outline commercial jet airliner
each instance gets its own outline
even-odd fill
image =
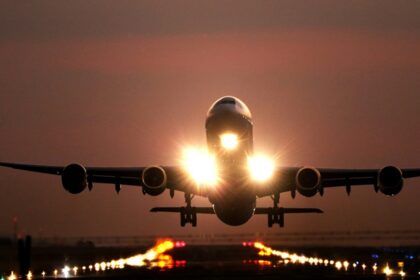
[[[45,166],[0,162],[0,166],[36,172],[59,175],[64,189],[72,194],[77,194],[87,189],[92,190],[94,183],[113,184],[118,193],[122,185],[137,186],[146,194],[154,196],[161,194],[168,189],[172,198],[176,190],[183,192],[185,197],[185,207],[159,207],[151,209],[151,212],[172,212],[179,213],[181,226],[188,224],[197,225],[197,214],[215,214],[223,222],[229,225],[236,226],[244,224],[255,214],[267,215],[269,228],[275,224],[284,227],[284,215],[291,213],[323,213],[319,208],[291,208],[279,207],[280,193],[289,192],[294,199],[297,193],[310,198],[317,194],[323,195],[325,188],[343,186],[349,195],[353,185],[371,185],[375,191],[390,196],[398,194],[402,190],[404,178],[420,177],[420,169],[403,169],[393,166],[388,166],[378,169],[329,169],[304,166],[294,167],[276,167],[272,160],[255,154],[253,150],[253,123],[250,111],[242,101],[235,97],[227,96],[219,99],[209,109],[205,124],[207,140],[207,150],[189,149],[185,152],[183,162],[175,166],[117,167],[87,167],[74,163],[64,166]],[[192,207],[192,200],[195,195],[207,197],[212,207]],[[273,207],[263,208],[256,208],[256,199],[270,195],[273,201]]]

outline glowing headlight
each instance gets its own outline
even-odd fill
[[[185,169],[189,175],[197,185],[208,185],[213,186],[217,184],[218,180],[218,176],[217,172],[216,161],[214,157],[210,155],[205,151],[196,149],[188,149],[184,151],[183,160],[183,164]]]
[[[224,149],[228,150],[232,150],[235,149],[238,145],[238,138],[236,134],[232,133],[226,133],[221,135],[220,136],[221,145]]]
[[[275,167],[274,161],[264,156],[254,156],[248,158],[248,166],[250,173],[252,179],[258,182],[263,182],[269,180],[273,176]]]

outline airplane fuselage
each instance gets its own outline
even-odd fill
[[[213,205],[214,210],[219,219],[225,223],[231,225],[241,225],[247,222],[252,216],[254,212],[256,204],[256,196],[250,184],[247,162],[248,158],[253,152],[253,126],[251,114],[246,105],[238,99],[233,97],[228,96],[220,99],[213,104],[208,113],[206,121],[206,132],[208,149],[211,154],[215,155],[220,179],[214,190],[209,196],[209,200]],[[230,142],[224,144],[223,139],[226,135],[231,138],[233,147],[228,146]]]

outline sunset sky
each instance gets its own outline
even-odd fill
[[[120,1],[99,0],[95,1],[0,1],[0,161],[55,165],[77,162],[87,166],[145,166],[153,164],[169,165],[178,163],[181,150],[185,144],[205,146],[204,122],[208,108],[220,96],[233,95],[243,100],[254,115],[255,150],[277,155],[279,165],[349,168],[378,168],[391,164],[401,167],[420,167],[420,1],[408,1]],[[183,195],[179,192],[172,201],[168,193],[155,197],[143,196],[139,187],[124,187],[118,196],[111,185],[95,185],[93,191],[73,196],[64,191],[59,177],[0,168],[0,235],[12,234],[12,217],[18,217],[21,231],[38,236],[78,236],[240,232],[281,231],[277,227],[266,229],[266,216],[254,217],[245,225],[237,228],[225,225],[214,216],[199,216],[197,228],[180,228],[178,215],[148,213],[150,208],[156,206],[178,206],[183,204]],[[293,201],[288,193],[281,197],[282,206],[322,208],[326,214],[287,216],[285,231],[384,229],[418,229],[420,179],[407,180],[401,194],[392,199],[375,193],[372,187],[355,187],[349,198],[343,188],[326,190],[324,197],[306,198],[299,196]],[[207,199],[193,199],[196,205],[209,206]],[[271,205],[270,199],[260,199],[258,206]]]

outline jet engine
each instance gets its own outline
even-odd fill
[[[318,191],[321,184],[321,176],[320,172],[316,169],[311,167],[302,167],[304,168],[299,169],[296,175],[295,179],[298,192],[302,195],[307,197],[311,197],[315,195]]]
[[[167,176],[165,171],[162,167],[158,166],[151,166],[144,169],[142,174],[143,190],[146,193],[153,196],[156,196],[162,193],[165,189],[165,188],[167,181]]]
[[[62,184],[65,190],[72,194],[78,194],[80,193],[86,188],[87,184],[87,172],[85,168],[81,165],[79,164],[70,164],[65,167],[62,172],[61,178],[62,180]]]
[[[384,194],[388,196],[393,196],[397,194],[402,190],[403,184],[403,180],[402,171],[398,168],[394,166],[387,166],[379,170],[377,180],[377,184],[379,188],[380,191]]]

